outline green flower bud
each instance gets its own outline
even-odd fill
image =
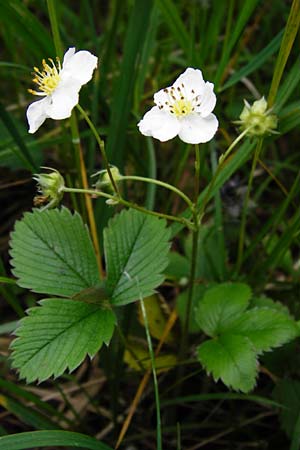
[[[97,190],[102,190],[102,191],[110,194],[115,192],[108,172],[106,169],[100,171],[93,175],[94,176],[99,176],[98,180],[94,185]],[[118,168],[114,166],[110,166],[110,171],[113,178],[116,184],[122,180],[122,176],[120,173]]]
[[[240,116],[240,120],[235,122],[241,126],[242,130],[248,129],[248,134],[251,136],[261,136],[272,133],[277,133],[274,131],[277,127],[278,120],[276,114],[270,114],[272,110],[267,110],[267,102],[263,96],[261,99],[254,102],[252,106],[244,99],[245,106]]]
[[[34,197],[34,205],[39,206],[46,203],[45,209],[53,208],[59,204],[63,196],[64,180],[60,173],[56,170],[48,167],[42,167],[51,171],[50,173],[43,173],[34,175],[33,179],[37,181],[38,187],[38,191],[41,195]]]

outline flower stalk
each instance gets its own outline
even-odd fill
[[[109,204],[121,204],[125,206],[139,211],[143,213],[147,214],[166,219],[171,221],[178,222],[182,224],[192,230],[194,230],[194,224],[189,220],[182,217],[178,217],[150,210],[147,209],[136,204],[126,200],[121,197],[119,197],[100,191],[93,189],[84,189],[69,187],[64,187],[62,192],[85,194],[90,195],[93,197],[97,196],[105,198],[109,201]]]
[[[93,123],[86,112],[85,111],[80,105],[81,104],[77,104],[77,108],[87,123],[91,130],[94,135],[99,147],[102,156],[104,161],[105,167],[106,169],[112,185],[117,196],[119,196],[119,190],[117,184],[114,179],[111,170],[106,153],[105,148],[104,141],[102,140]]]
[[[138,176],[133,176],[129,175],[131,176],[121,176],[120,180],[128,180],[139,181],[147,183],[152,183],[152,184],[160,186],[172,191],[178,195],[184,200],[191,210],[193,209],[193,203],[189,198],[189,197],[184,194],[181,190],[170,184],[156,179],[149,178]]]
[[[201,219],[198,212],[197,203],[198,198],[200,189],[200,166],[201,162],[199,145],[197,143],[195,146],[195,167],[194,190],[194,202],[192,206],[194,228],[192,236],[192,253],[190,271],[189,284],[188,295],[185,314],[180,352],[180,356],[182,359],[185,355],[188,344],[188,338],[189,328],[194,290],[196,273],[197,262],[199,230],[200,229]]]

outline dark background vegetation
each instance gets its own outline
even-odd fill
[[[259,56],[285,27],[292,2],[280,0],[268,1],[236,0],[148,0],[72,1],[64,0],[56,4],[64,48],[87,49],[99,57],[99,68],[92,82],[81,90],[80,103],[90,114],[105,142],[110,162],[117,165],[123,173],[157,177],[177,185],[187,193],[192,193],[193,154],[177,139],[164,143],[147,141],[137,130],[136,124],[152,103],[153,92],[171,84],[186,67],[201,68],[205,79],[215,83],[218,101],[216,111],[221,125],[213,144],[201,146],[201,188],[205,187],[212,174],[211,164],[237,136],[239,131],[233,123],[242,111],[244,98],[251,102],[263,95],[268,96],[281,38],[274,42],[274,48]],[[207,211],[205,222],[222,226],[221,248],[213,248],[211,255],[226,255],[216,263],[225,268],[223,274],[215,276],[215,281],[226,281],[234,277],[250,284],[254,292],[266,295],[288,306],[292,314],[299,320],[299,226],[295,228],[299,215],[299,181],[295,184],[300,165],[299,139],[300,111],[299,88],[299,35],[297,37],[282,77],[278,96],[279,134],[267,138],[255,172],[248,209],[244,258],[238,274],[234,274],[241,218],[251,165],[251,152],[238,170],[224,184]],[[257,387],[253,395],[283,403],[286,408],[279,408],[249,396],[235,400],[221,383],[215,384],[204,372],[194,358],[195,346],[200,340],[195,336],[190,339],[190,359],[185,365],[185,380],[176,388],[175,369],[159,374],[164,449],[175,449],[180,425],[182,448],[214,450],[287,449],[299,430],[300,405],[299,360],[299,342],[294,342],[264,357]],[[68,122],[58,123],[48,120],[34,136],[28,135],[25,112],[33,97],[26,90],[31,87],[32,67],[40,65],[42,58],[55,57],[46,1],[9,0],[0,4],[1,61],[0,186],[0,241],[1,251],[0,276],[11,276],[8,256],[9,236],[15,221],[31,208],[36,188],[31,176],[42,165],[58,168],[70,183],[77,183]],[[75,373],[37,385],[26,386],[10,368],[9,347],[18,318],[42,297],[5,282],[0,287],[0,435],[33,430],[62,428],[95,436],[113,447],[142,375],[121,362],[122,349],[117,338],[91,362],[87,360]],[[155,408],[152,382],[146,388],[121,449],[155,448]],[[89,175],[102,168],[100,156],[94,140],[84,123],[80,121],[81,136]],[[156,190],[154,209],[175,214],[183,211],[183,205],[163,190]],[[169,280],[161,291],[170,310],[175,307],[177,294],[182,290],[177,280]],[[131,305],[125,311],[132,319],[130,324],[121,317],[127,327],[126,333],[144,338],[143,330],[137,319],[136,307]],[[112,210],[98,199],[93,203],[100,236]],[[218,399],[201,400],[169,406],[164,403],[181,395],[218,394]],[[154,194],[142,187],[128,184],[126,193],[131,200],[142,203]],[[174,249],[182,253],[187,233],[181,233],[174,239]],[[167,347],[169,353],[177,353],[176,340]],[[64,204],[74,209],[71,198],[64,197]],[[264,243],[271,236],[275,243],[267,248]],[[173,334],[179,336],[181,326],[177,323]],[[288,203],[283,215],[279,214],[288,197]],[[251,65],[246,75],[238,71]],[[241,74],[233,84],[234,74]],[[150,163],[154,153],[156,164]],[[80,201],[77,208],[84,212]]]

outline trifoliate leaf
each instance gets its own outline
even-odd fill
[[[277,310],[269,308],[255,308],[245,312],[228,328],[228,332],[245,336],[252,342],[257,352],[268,351],[275,347],[278,347],[299,336],[299,330],[295,321],[285,314]]]
[[[216,336],[224,330],[228,328],[233,321],[247,308],[251,295],[251,291],[248,285],[240,283],[222,283],[207,290],[204,295],[203,299],[200,303],[196,315],[196,320],[203,331],[208,335],[212,337]]]
[[[17,338],[12,342],[13,355],[12,353],[13,367],[19,370],[21,378],[26,378],[27,382],[31,382],[35,380],[43,381],[52,376],[57,377],[67,369],[72,372],[83,360],[87,354],[92,358],[104,343],[108,345],[112,335],[115,323],[115,314],[109,309],[105,309],[93,304],[65,299],[52,298],[40,301],[41,306],[31,308],[28,312],[28,316],[22,319],[19,327],[16,332]]]
[[[206,341],[198,347],[198,356],[199,360],[209,374],[211,373],[215,381],[222,380],[225,385],[232,388],[246,393],[255,387],[255,381],[257,373],[257,367],[256,354],[251,343],[247,337],[230,334],[225,334],[215,339]]]
[[[18,283],[21,287],[28,288],[35,292],[61,296],[71,296],[86,288],[96,285],[99,281],[97,264],[93,247],[87,228],[83,223],[78,213],[72,214],[66,207],[60,210],[56,209],[44,211],[35,210],[25,214],[22,220],[16,222],[15,229],[11,236],[11,247],[10,254],[12,258],[13,273],[18,279]]]
[[[168,266],[169,241],[170,233],[164,220],[129,209],[123,211],[110,220],[108,227],[104,231],[104,242],[107,276],[107,287],[113,304],[118,306],[127,304],[140,298],[149,296],[153,293],[155,288],[163,282],[164,278],[163,271]]]

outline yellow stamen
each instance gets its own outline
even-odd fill
[[[61,64],[59,58],[56,58],[56,64],[50,57],[49,60],[50,64],[48,64],[44,58],[42,61],[42,65],[43,69],[41,70],[34,66],[34,75],[33,82],[38,85],[38,90],[34,90],[30,89],[28,90],[31,94],[40,96],[44,96],[49,95],[55,90],[59,83],[60,79]]]

